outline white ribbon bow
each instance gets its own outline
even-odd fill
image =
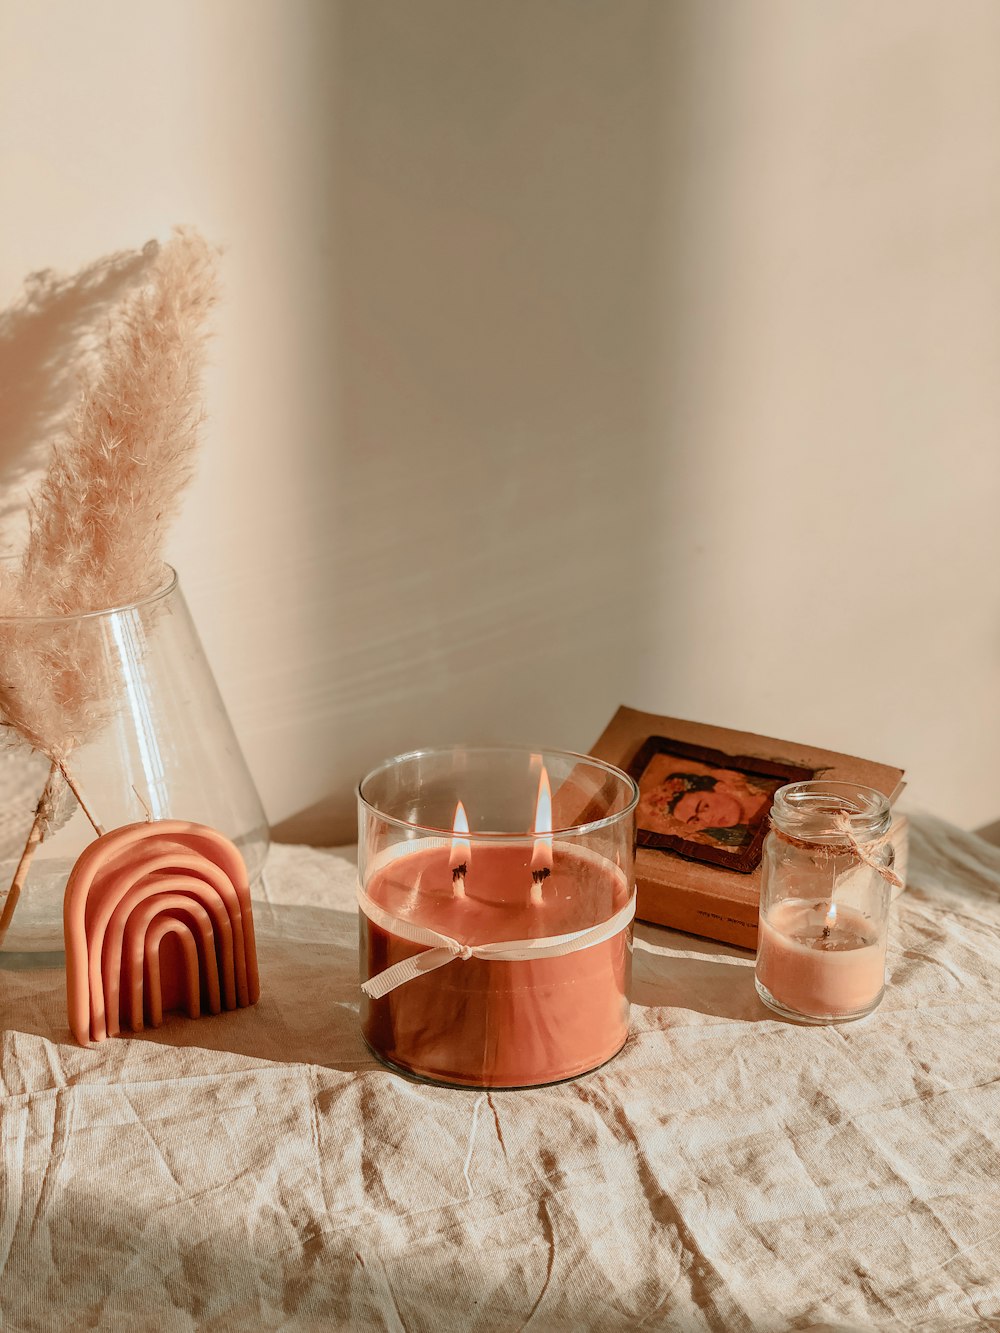
[[[582,950],[606,941],[626,928],[633,919],[636,909],[635,889],[626,904],[611,918],[592,927],[562,935],[469,946],[431,929],[415,925],[388,913],[368,896],[359,883],[357,890],[357,899],[362,912],[372,922],[392,934],[414,943],[430,945],[427,950],[397,963],[365,981],[361,988],[369,998],[379,999],[397,987],[415,978],[459,959],[464,961],[473,958],[488,960],[522,961],[561,956]]]

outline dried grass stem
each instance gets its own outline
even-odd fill
[[[52,816],[60,782],[64,775],[61,766],[53,761],[50,767],[48,777],[36,807],[35,815],[0,916],[0,948],[4,942],[36,849],[43,840]]]

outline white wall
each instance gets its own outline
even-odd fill
[[[203,466],[171,548],[270,814],[288,833],[324,841],[350,835],[352,783],[383,754],[429,741],[506,738],[587,748],[619,701],[862,752],[909,768],[912,799],[971,827],[999,815],[1000,500],[1000,7],[988,0],[949,6],[915,0],[743,0],[742,4],[616,0],[417,0],[92,0],[0,1],[0,304],[41,266],[69,270],[190,220],[228,248]]]

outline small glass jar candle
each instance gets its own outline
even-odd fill
[[[628,1036],[634,885],[634,815],[639,793],[631,777],[606,763],[576,754],[504,748],[458,748],[416,752],[391,759],[369,774],[359,786],[359,865],[361,1024],[366,1044],[385,1063],[430,1081],[470,1087],[526,1087],[567,1080],[598,1067],[620,1051]]]
[[[877,1007],[884,992],[887,927],[892,885],[898,880],[892,868],[893,854],[888,838],[891,818],[887,797],[873,789],[849,783],[808,781],[785,785],[774,794],[770,828],[763,850],[756,988],[763,1003],[782,1016],[814,1023],[840,1022],[864,1017]]]

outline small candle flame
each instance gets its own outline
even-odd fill
[[[831,936],[837,922],[837,904],[831,901],[830,905],[825,917],[822,933],[824,940],[828,940]]]
[[[469,825],[463,803],[458,801],[453,826],[453,837],[449,862],[452,872],[453,893],[455,897],[465,897],[465,880],[471,858],[471,841],[458,835],[469,833]]]
[[[531,902],[542,903],[542,884],[551,873],[553,861],[552,842],[552,806],[550,781],[544,764],[541,769],[534,825],[535,834],[549,835],[535,838],[531,864],[532,879]]]

